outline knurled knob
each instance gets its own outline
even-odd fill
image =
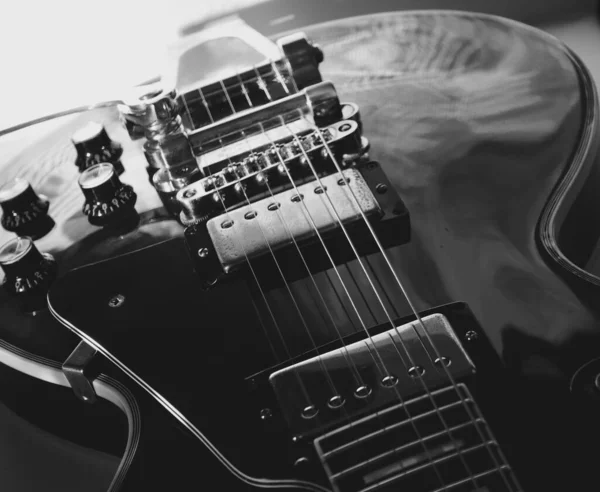
[[[103,126],[99,123],[92,121],[82,127],[73,134],[71,138],[77,152],[77,157],[75,163],[81,172],[93,165],[104,162],[112,163],[118,175],[123,174],[124,168],[120,159],[123,152],[122,146],[118,143],[111,140]]]
[[[50,202],[44,195],[38,195],[27,181],[20,178],[16,178],[0,189],[0,206],[2,209],[2,214],[1,223],[3,228],[18,235],[31,237],[37,239],[45,235],[53,228],[55,224],[53,220],[48,214]]]
[[[138,196],[130,185],[121,183],[111,163],[101,163],[92,166],[82,172],[79,178],[79,185],[85,197],[83,211],[92,225],[107,227],[135,226],[140,219],[134,207]]]
[[[46,307],[46,296],[50,286],[57,276],[57,263],[49,253],[42,253],[38,250],[30,237],[15,237],[0,247],[0,267],[4,271],[5,277],[2,284],[3,288],[18,299],[21,309],[26,312],[33,312]]]

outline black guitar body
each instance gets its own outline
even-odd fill
[[[452,385],[489,424],[484,442],[498,441],[501,450],[467,460],[470,467],[499,472],[480,476],[479,483],[448,478],[464,464],[462,453],[470,438],[456,438],[456,461],[440,465],[442,478],[427,467],[396,482],[371,488],[375,471],[338,483],[335,490],[594,491],[600,487],[597,471],[599,427],[594,385],[600,366],[587,364],[600,357],[600,319],[597,308],[600,290],[562,263],[585,260],[571,240],[570,255],[555,259],[566,236],[587,233],[586,249],[600,234],[600,226],[581,221],[596,204],[598,100],[587,70],[561,43],[535,29],[497,18],[460,13],[428,12],[359,17],[305,30],[324,49],[323,75],[334,82],[342,99],[359,104],[365,134],[371,142],[370,157],[379,162],[410,213],[411,241],[386,252],[421,318],[439,312],[447,318],[475,371],[461,374]],[[379,301],[356,260],[338,268],[357,306],[354,311],[332,269],[263,293],[249,280],[233,275],[207,289],[198,279],[178,224],[154,215],[137,232],[108,240],[90,237],[53,253],[62,264],[96,263],[70,271],[57,280],[48,294],[50,310],[58,322],[45,315],[31,329],[60,334],[64,325],[106,357],[101,372],[128,387],[140,410],[140,444],[123,482],[123,490],[251,490],[256,488],[331,490],[313,440],[372,413],[350,394],[346,394],[348,416],[322,404],[307,432],[288,412],[297,402],[293,385],[288,394],[271,379],[273,374],[339,349],[389,330],[389,316],[396,327],[415,322],[415,315],[380,253],[363,260],[382,295]],[[417,381],[406,375],[398,385],[406,401],[416,401],[423,394]],[[308,390],[320,402],[328,401],[308,368],[305,374]],[[103,251],[118,242],[126,249],[145,248],[102,261]],[[372,457],[368,445],[356,450],[355,460]],[[374,381],[373,400],[390,391]],[[20,342],[12,329],[1,335],[14,345]],[[125,299],[118,307],[110,304],[115,295]],[[508,461],[521,486],[503,466]],[[424,378],[440,369],[427,365]],[[64,345],[72,349],[71,338],[63,333]],[[365,378],[375,378],[373,369],[366,369]],[[366,321],[368,337],[359,318]]]

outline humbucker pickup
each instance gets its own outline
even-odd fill
[[[301,244],[310,239],[318,240],[317,233],[322,234],[341,226],[338,223],[347,224],[361,219],[360,208],[367,217],[380,217],[382,212],[377,201],[359,171],[352,169],[343,171],[343,179],[337,174],[330,175],[320,180],[320,184],[314,181],[237,209],[209,220],[206,225],[222,268],[227,272],[250,259],[279,250],[285,246],[293,246],[294,242]]]
[[[262,199],[189,226],[185,232],[186,243],[197,273],[210,285],[225,274],[240,270],[250,271],[264,288],[274,287],[331,268],[332,262],[336,265],[356,259],[356,253],[362,256],[380,251],[369,228],[374,231],[382,247],[387,248],[408,242],[410,235],[410,224],[408,212],[377,162],[368,162],[304,183]]]
[[[404,398],[411,398],[424,392],[424,388],[435,389],[448,383],[447,369],[456,381],[473,374],[475,367],[454,333],[447,318],[439,313],[422,318],[423,324],[415,322],[393,327],[372,337],[303,361],[273,373],[269,379],[288,423],[296,434],[311,434],[340,423],[346,418],[374,411],[398,401],[398,393]],[[310,402],[306,401],[300,383],[313,389],[313,398]],[[329,394],[331,386],[327,384],[327,376],[331,379],[339,395]],[[336,398],[345,401],[343,413],[334,403]],[[439,356],[432,350],[432,343],[438,350]],[[315,408],[311,413],[306,409],[311,406]],[[441,366],[442,362],[447,365],[446,370]],[[314,388],[321,388],[321,393],[317,392]]]

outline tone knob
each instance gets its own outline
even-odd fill
[[[125,171],[120,159],[123,152],[122,146],[118,143],[111,140],[103,126],[99,123],[91,121],[77,131],[72,136],[72,140],[77,152],[77,158],[75,162],[81,172],[93,165],[104,162],[111,163],[119,175]]]
[[[17,178],[0,189],[0,205],[3,211],[1,222],[2,226],[7,230],[23,236],[29,236],[34,239],[38,239],[48,233],[54,226],[54,221],[48,214],[50,201],[43,195],[37,195],[29,183],[25,179]]]
[[[82,172],[79,178],[79,185],[85,197],[83,212],[88,218],[89,222],[93,225],[104,227],[135,227],[139,221],[139,217],[135,209],[135,204],[138,197],[131,186],[121,183],[111,163],[101,163],[92,166]]]
[[[34,244],[32,239],[28,237],[15,237],[0,247],[0,266],[5,274],[3,285],[4,289],[10,294],[17,297],[22,311],[30,313],[46,307],[46,296],[50,286],[57,276],[57,263],[49,253],[41,253]]]

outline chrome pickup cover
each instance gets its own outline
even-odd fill
[[[315,227],[321,234],[339,227],[338,217],[345,224],[361,219],[360,208],[366,216],[381,214],[380,206],[359,171],[352,169],[343,170],[343,180],[337,172],[320,180],[329,198],[325,197],[318,182],[314,181],[283,192],[211,219],[207,223],[207,229],[222,267],[227,273],[237,266],[246,263],[247,259],[270,253],[292,243],[292,237],[299,244],[308,239],[316,236]],[[358,202],[358,206],[350,190],[351,189]]]
[[[432,342],[456,382],[474,373],[475,368],[451,327],[446,317],[441,314],[434,314],[422,318],[427,335],[418,321],[390,329],[366,339],[303,361],[275,372],[270,377],[270,381],[285,416],[294,433],[300,434],[311,433],[328,428],[347,419],[374,411],[393,403],[399,403],[412,397],[436,389],[449,383],[448,373],[441,365],[431,344]],[[367,399],[358,397],[354,394],[359,384],[353,374],[352,364],[356,368],[364,385],[371,391]],[[398,379],[394,387],[386,387],[383,381],[386,373]],[[343,407],[332,408],[332,399],[339,395],[345,403]],[[313,405],[318,413],[311,418],[307,418],[307,407]],[[412,370],[407,355],[407,351],[416,368]],[[338,394],[333,395],[331,382]]]

